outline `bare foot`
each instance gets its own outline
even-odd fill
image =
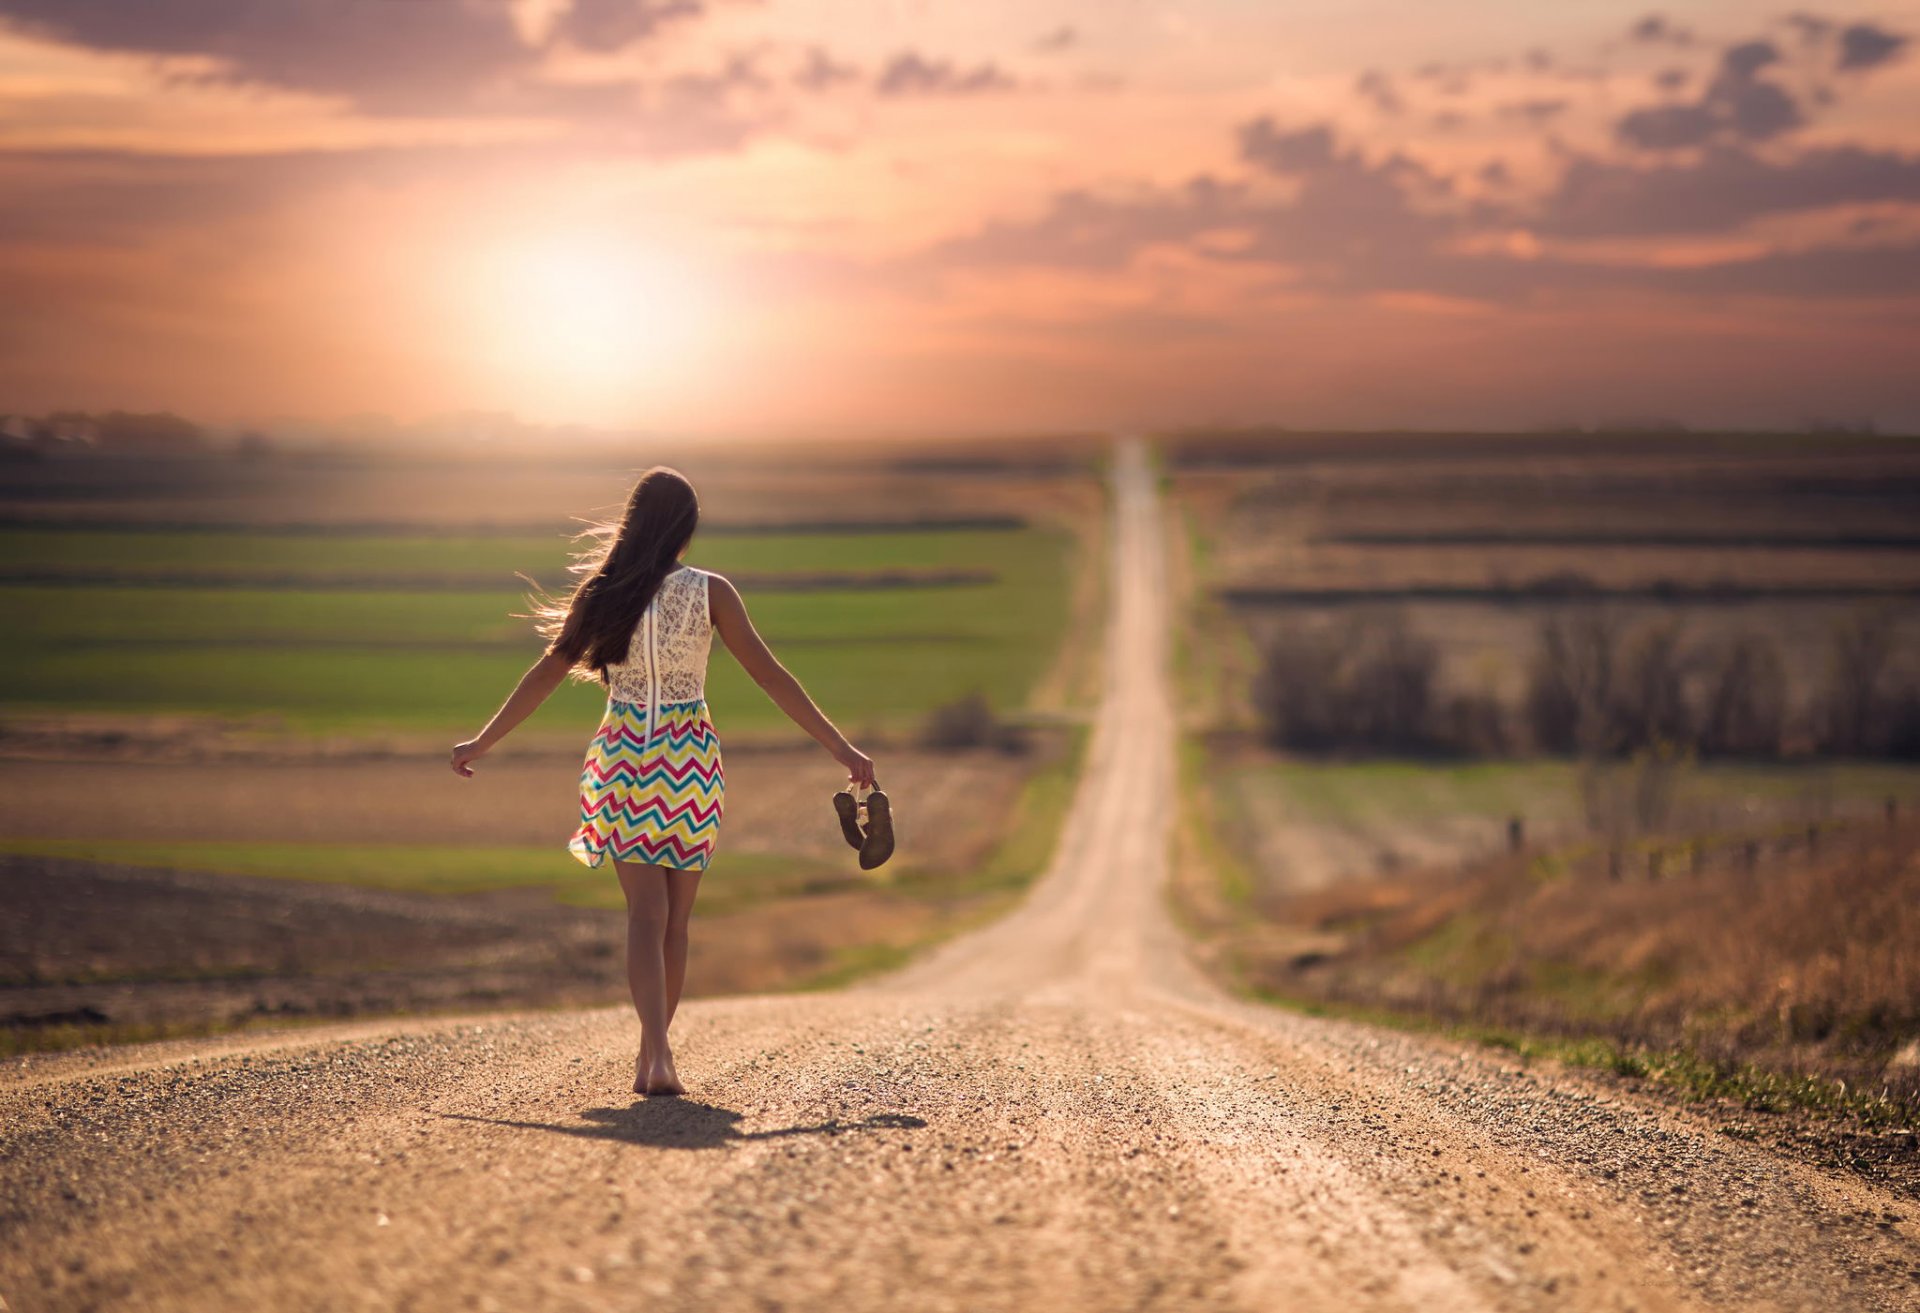
[[[636,1062],[633,1090],[634,1094],[644,1094],[648,1092],[648,1073],[654,1066],[653,1046],[648,1038],[644,1034]]]
[[[661,1054],[646,1068],[645,1093],[649,1095],[678,1096],[686,1091],[677,1074],[670,1049]]]

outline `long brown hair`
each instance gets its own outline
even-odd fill
[[[592,526],[578,536],[592,542],[568,567],[579,579],[564,603],[539,592],[531,599],[537,632],[549,639],[548,652],[569,658],[574,675],[606,681],[606,667],[625,661],[635,629],[662,582],[698,527],[699,502],[692,484],[676,470],[657,465],[642,474],[632,488],[619,522]]]

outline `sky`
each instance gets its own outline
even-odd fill
[[[920,2],[861,0],[0,0],[0,412],[165,408],[217,423],[502,411],[532,423],[722,433],[865,436],[1206,425],[1520,428],[1675,420],[1706,427],[1876,423],[1882,430],[1920,428],[1920,2],[1806,10],[1713,0],[1655,8],[1590,0]]]

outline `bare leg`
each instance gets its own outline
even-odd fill
[[[701,873],[697,871],[670,869],[666,871],[668,898],[668,915],[664,944],[668,1020],[670,1025],[683,992],[687,964],[689,919],[698,890]]]
[[[629,987],[642,1029],[642,1043],[635,1081],[635,1093],[680,1093],[666,1036],[668,1023],[665,948],[669,906],[664,868],[656,866],[615,861],[628,909],[627,964]]]
[[[663,940],[663,959],[667,1025],[669,1029],[683,991],[688,955],[688,922],[698,887],[699,872],[664,868],[667,909]],[[644,1046],[643,1065],[654,1071],[654,1079],[663,1081],[677,1090],[683,1089],[669,1049],[662,1060],[650,1044]]]

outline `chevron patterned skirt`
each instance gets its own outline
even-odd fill
[[[581,821],[568,846],[575,857],[588,866],[599,867],[608,855],[622,861],[704,871],[716,844],[723,803],[724,777],[719,746],[704,700],[656,705],[651,737],[648,733],[646,705],[610,699],[598,732],[590,743],[580,781]]]

